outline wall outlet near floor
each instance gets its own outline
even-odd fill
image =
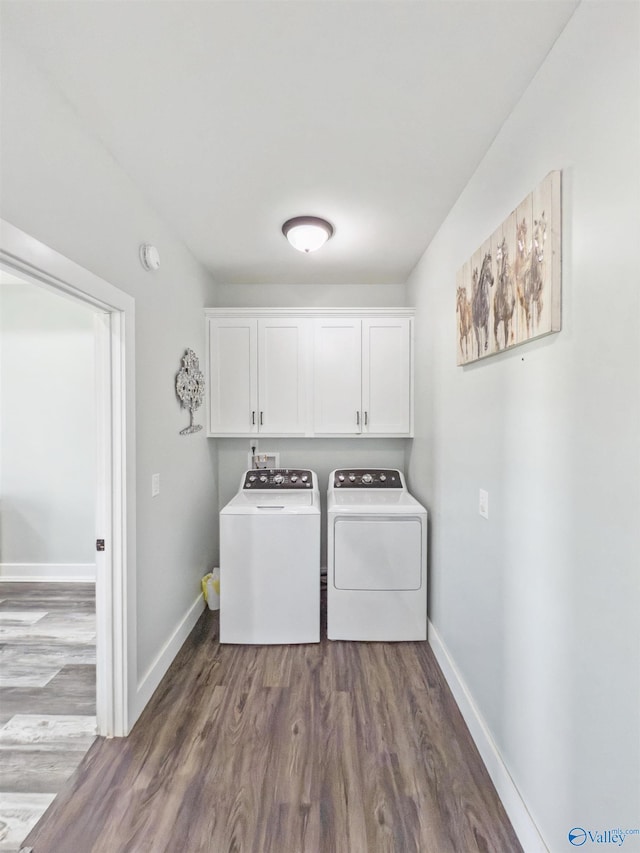
[[[488,519],[489,515],[489,499],[488,492],[480,488],[479,493],[479,502],[478,511],[481,516]]]
[[[152,475],[151,484],[151,496],[153,497],[157,496],[160,492],[160,475],[161,474],[157,473]]]

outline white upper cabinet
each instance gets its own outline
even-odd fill
[[[307,321],[293,318],[287,319],[258,319],[258,420],[259,432],[265,434],[304,434],[306,426],[306,385],[308,337],[307,330]]]
[[[245,318],[216,318],[207,320],[208,366],[208,433],[218,435],[236,435],[257,432],[258,425],[257,336],[257,320]]]
[[[375,319],[329,318],[317,319],[315,325],[314,374],[314,433],[319,434],[348,435],[410,435],[412,431],[411,344],[411,319],[403,317],[376,317]]]
[[[357,434],[361,432],[362,403],[361,386],[361,320],[335,317],[315,320],[314,362],[314,432],[322,434]]]
[[[287,436],[412,436],[413,429],[412,313],[410,309],[207,309],[208,373],[208,434],[212,436],[248,436],[255,434]]]
[[[362,385],[363,431],[370,434],[382,435],[391,434],[410,434],[412,430],[411,359],[411,321],[407,318],[381,318],[362,321]]]
[[[307,348],[306,320],[293,318],[271,319],[208,317],[207,324],[209,385],[209,435],[304,434],[306,425],[306,396]]]

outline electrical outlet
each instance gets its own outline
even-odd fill
[[[254,469],[272,469],[280,467],[280,456],[279,452],[262,452],[252,456],[250,463],[250,467]]]
[[[259,451],[259,444],[257,439],[251,438],[249,442],[248,465],[248,469],[257,469],[280,468],[280,452]]]
[[[480,515],[488,520],[489,514],[489,496],[487,491],[480,489],[479,492],[479,506],[478,510]]]
[[[152,475],[151,488],[151,496],[153,497],[157,496],[160,492],[160,475],[161,474],[157,473]]]

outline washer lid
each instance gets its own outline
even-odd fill
[[[307,492],[293,491],[271,492],[251,492],[243,491],[236,494],[222,510],[220,514],[260,514],[264,513],[305,514],[314,514],[320,512],[317,490]]]

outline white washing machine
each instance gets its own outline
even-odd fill
[[[331,473],[328,486],[327,628],[328,638],[333,640],[394,641],[409,640],[426,640],[427,633],[427,511],[407,490],[403,473],[392,469],[339,469]]]
[[[225,643],[254,644],[287,644],[320,642],[320,499],[316,474],[310,470],[292,469],[248,470],[243,476],[238,493],[220,512],[220,642]]]

